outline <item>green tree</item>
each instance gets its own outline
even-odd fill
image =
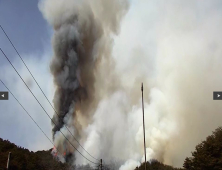
[[[183,166],[185,169],[192,170],[222,170],[222,127],[218,127],[213,133],[213,134],[207,137],[206,140],[197,145],[194,152],[192,152],[192,157],[188,158],[185,159]]]
[[[154,159],[146,163],[146,169],[149,170],[183,170],[179,168],[175,168],[173,167],[168,165],[164,165],[164,164]],[[145,168],[145,163],[143,163],[139,166],[141,167],[136,167],[135,170],[144,170]]]
[[[47,151],[43,151],[31,152],[27,149],[17,146],[7,140],[4,140],[0,138],[0,170],[5,169],[7,162],[8,156],[9,151],[13,154],[11,155],[10,168],[12,170],[58,170],[56,169],[63,170],[68,170],[69,166],[60,162],[53,158],[51,154],[51,149]]]

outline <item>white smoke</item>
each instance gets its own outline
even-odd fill
[[[127,160],[129,161],[125,161],[127,162],[118,169],[120,170],[130,170],[134,169],[140,165],[140,163],[134,160]]]
[[[112,70],[107,74],[106,70],[102,73],[102,69],[111,65],[107,62],[103,62],[99,68],[97,77],[94,83],[95,88],[95,92],[98,96],[98,103],[93,114],[90,114],[90,121],[83,130],[81,142],[84,142],[85,149],[96,157],[101,158],[106,162],[118,161],[124,164],[119,168],[122,170],[135,168],[138,164],[137,163],[144,160],[141,97],[140,84],[144,81],[145,118],[146,136],[147,158],[157,159],[164,163],[175,166],[182,166],[185,157],[190,156],[195,146],[199,143],[216,128],[221,125],[222,113],[221,115],[222,105],[217,101],[213,101],[212,96],[213,91],[221,90],[222,85],[222,81],[219,74],[222,70],[222,38],[220,33],[222,28],[222,6],[219,0],[201,2],[197,1],[179,1],[175,0],[163,1],[136,1],[132,0],[130,8],[128,12],[121,23],[120,34],[114,38],[112,54],[114,60]],[[52,3],[48,0],[49,7],[45,15],[53,18],[61,18],[67,9],[77,10],[73,0],[68,3],[62,3],[62,1],[56,1]],[[76,152],[76,164],[85,164],[88,162]],[[90,1],[91,7],[98,10],[98,14],[103,11],[99,9],[99,1]],[[54,14],[53,7],[53,3],[60,3],[61,12]],[[103,13],[101,21],[106,24],[110,15]],[[103,7],[108,10],[115,10],[108,5]],[[115,19],[114,23],[118,23]],[[109,44],[109,48],[113,43]]]
[[[92,143],[91,147],[96,148],[102,148],[102,153],[109,151],[103,159],[118,159],[127,160],[144,161],[142,119],[141,100],[140,83],[143,81],[146,86],[144,87],[145,103],[145,115],[147,159],[155,158],[167,164],[181,167],[185,158],[190,155],[196,145],[206,138],[216,128],[221,125],[221,113],[222,107],[219,102],[212,100],[212,92],[221,89],[222,81],[218,75],[222,70],[221,47],[222,9],[218,5],[219,1],[210,1],[203,4],[196,1],[176,1],[172,0],[167,2],[161,1],[132,1],[130,10],[124,18],[119,36],[115,38],[113,53],[117,66],[116,71],[121,82],[121,90],[117,92],[111,97],[101,102],[95,114],[96,120],[89,128],[95,127],[97,130],[93,129],[89,136],[92,138],[92,134],[97,134],[97,140],[101,143]],[[101,139],[105,137],[113,142],[107,143]],[[115,98],[116,93],[121,94]],[[100,141],[98,138],[98,131],[100,135]],[[98,122],[104,122],[98,126]],[[86,141],[86,146],[90,149]]]

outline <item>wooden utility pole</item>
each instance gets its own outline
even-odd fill
[[[144,140],[144,147],[145,161],[145,170],[146,170],[146,148],[145,135],[145,128],[144,115],[144,107],[143,94],[143,82],[141,86],[142,96],[142,106],[143,120],[143,126]]]
[[[101,160],[101,165],[100,163],[101,169],[102,170],[103,169],[102,164],[102,158]]]
[[[7,168],[6,166],[7,170],[9,170],[10,165],[11,153],[12,152],[9,152],[8,157],[7,164]]]

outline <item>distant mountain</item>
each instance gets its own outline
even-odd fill
[[[12,143],[7,140],[4,140],[0,138],[0,170],[5,169],[6,167],[8,157],[8,153],[10,152],[12,153],[11,157],[10,166],[10,170],[68,170],[69,168],[67,164],[64,164],[54,159],[52,155],[51,154],[51,149],[46,151],[43,151],[31,152],[27,149],[20,147],[19,147]]]

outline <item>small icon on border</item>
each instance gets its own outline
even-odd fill
[[[5,92],[1,91],[0,94],[0,100],[8,100],[9,94],[8,96],[8,92],[4,91]]]
[[[213,100],[222,100],[222,91],[216,91],[214,92],[213,93]]]

